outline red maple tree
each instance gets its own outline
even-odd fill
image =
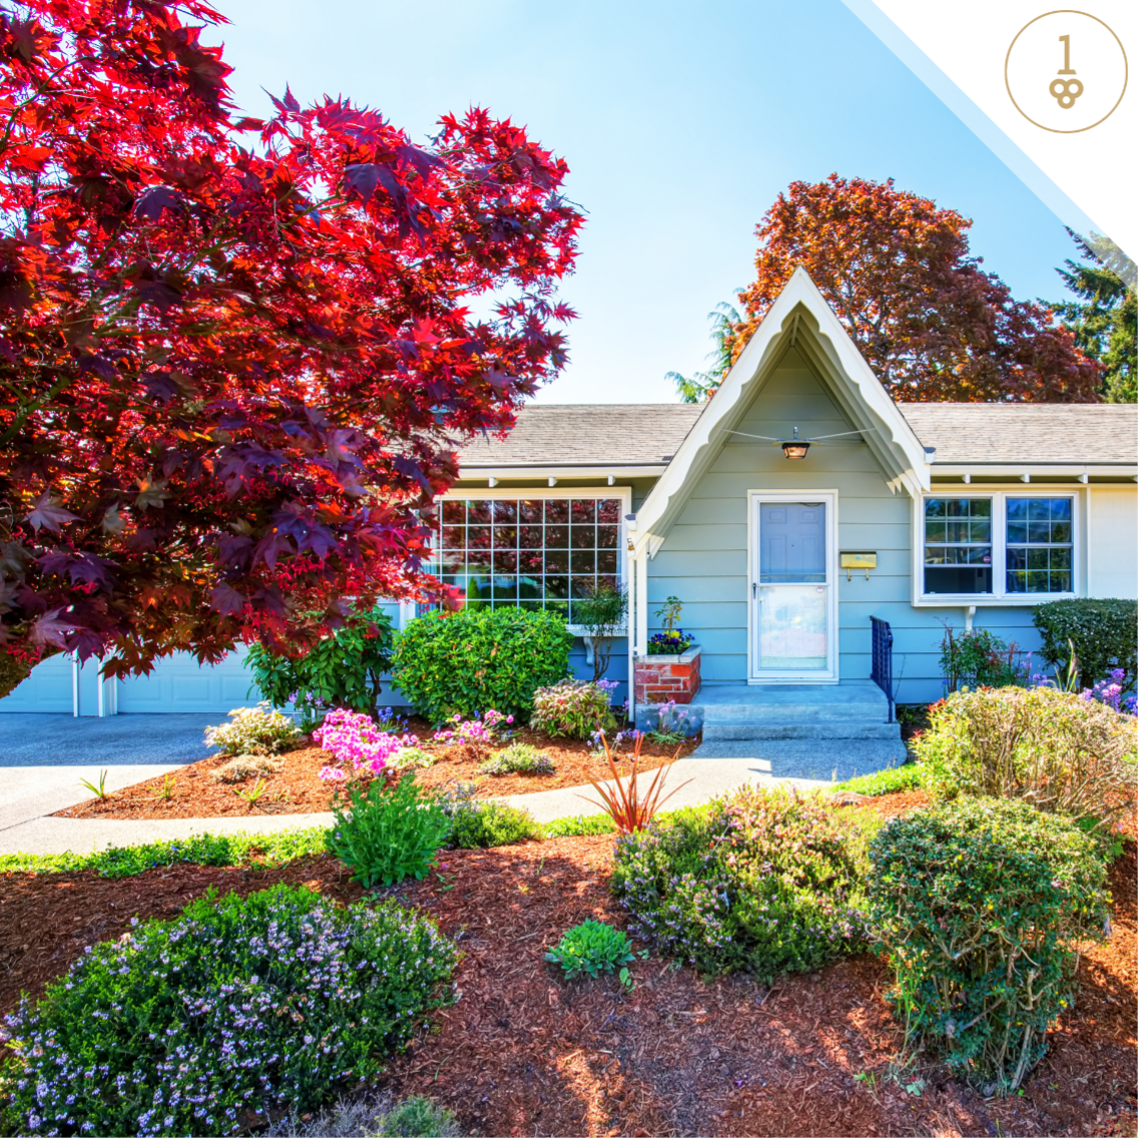
[[[25,0],[0,11],[0,640],[16,657],[33,658],[46,646],[110,656],[111,675],[147,669],[158,655],[185,648],[212,662],[243,639],[299,648],[373,598],[433,589],[421,570],[437,495],[455,478],[455,443],[469,433],[507,430],[521,401],[565,362],[562,324],[575,315],[554,296],[558,280],[572,269],[581,215],[559,192],[567,167],[512,124],[478,109],[443,119],[431,144],[419,147],[378,112],[334,98],[303,108],[288,90],[268,122],[236,117],[220,49],[202,43],[203,32],[223,18],[201,0]],[[478,320],[468,306],[482,297],[491,316]]]
[[[970,257],[967,234],[972,222],[953,210],[938,208],[933,201],[896,188],[892,178],[883,183],[834,175],[819,183],[793,182],[758,224],[757,279],[740,297],[748,317],[732,331],[735,360],[797,266],[804,266],[886,389],[898,400],[1095,402],[1101,367],[1076,348],[1073,335],[1056,323],[1047,305],[1013,299],[1009,288],[995,275],[979,269],[981,259]]]

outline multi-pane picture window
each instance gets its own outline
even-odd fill
[[[1008,497],[1006,501],[1006,589],[1008,593],[1050,593],[1069,592],[1073,590],[1073,502],[1071,498],[1022,498]]]
[[[924,501],[923,591],[927,595],[991,595],[995,597],[1071,593],[1075,590],[1074,567],[1075,497],[1064,494],[1034,496],[997,492],[958,497],[930,497]]]
[[[930,594],[953,594],[990,593],[992,589],[992,506],[990,498],[928,499],[925,503],[924,536],[924,592]]]
[[[572,621],[571,602],[587,594],[602,581],[618,584],[622,501],[617,498],[574,498],[443,500],[441,507],[437,570],[443,582],[457,586],[468,607],[515,606],[556,611]]]

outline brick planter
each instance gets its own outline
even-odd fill
[[[700,646],[696,644],[681,655],[658,655],[634,656],[634,700],[636,704],[659,703],[671,700],[680,705],[691,703],[697,694],[701,684],[700,669]]]

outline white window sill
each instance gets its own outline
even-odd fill
[[[961,608],[967,606],[987,606],[991,607],[1014,606],[1036,606],[1054,601],[1075,599],[1083,597],[1074,592],[1060,592],[1050,594],[996,595],[992,594],[932,595],[924,594],[913,599],[913,605],[919,607],[948,607]]]

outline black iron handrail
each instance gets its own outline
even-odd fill
[[[887,723],[895,720],[893,692],[893,674],[892,653],[893,637],[889,623],[874,616],[870,616],[872,631],[871,670],[871,678],[885,694],[888,704],[888,712]]]

